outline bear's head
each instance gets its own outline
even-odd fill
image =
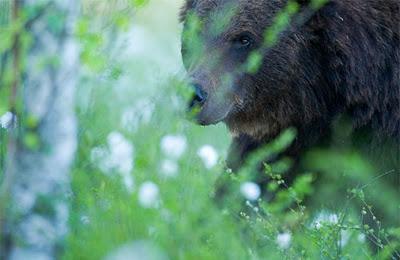
[[[285,128],[312,121],[325,113],[324,101],[319,95],[321,90],[315,89],[316,83],[322,80],[316,46],[314,42],[314,30],[305,25],[306,21],[304,17],[296,22],[291,17],[296,12],[301,12],[308,4],[283,0],[187,0],[180,15],[184,26],[182,37],[182,57],[195,93],[190,106],[197,108],[196,118],[198,123],[203,125],[214,124],[222,121],[226,123],[233,135],[245,134],[259,140],[268,135],[273,135]]]

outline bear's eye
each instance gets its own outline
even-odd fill
[[[247,34],[243,34],[234,39],[233,42],[234,47],[237,48],[241,49],[250,47],[253,43],[253,42],[252,38],[248,35]]]

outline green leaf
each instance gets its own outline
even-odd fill
[[[36,150],[39,148],[40,144],[40,139],[36,132],[29,132],[25,134],[23,138],[23,142],[26,147],[32,150]]]
[[[258,52],[252,52],[249,56],[247,63],[247,67],[246,70],[248,73],[255,74],[259,69],[262,63],[263,58],[261,54]]]

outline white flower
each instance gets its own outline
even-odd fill
[[[143,207],[148,208],[153,208],[157,206],[159,199],[159,189],[157,185],[154,183],[149,181],[144,183],[140,186],[138,196],[139,202]]]
[[[128,192],[133,192],[134,188],[134,181],[133,177],[130,172],[123,172],[122,174],[121,172],[122,178],[122,180]]]
[[[137,131],[137,129],[140,123],[140,119],[137,115],[137,111],[136,111],[135,107],[128,107],[130,108],[126,108],[122,113],[121,120],[122,127],[127,130],[133,132]]]
[[[132,171],[133,165],[133,147],[131,143],[126,139],[125,139],[123,135],[118,132],[111,132],[107,138],[110,151],[110,159],[113,163],[115,168],[122,173],[128,173]]]
[[[357,238],[357,239],[360,243],[364,243],[366,239],[366,237],[364,233],[360,233]]]
[[[135,100],[135,105],[127,108],[122,112],[121,123],[123,127],[129,131],[136,132],[139,127],[142,124],[148,124],[152,118],[155,107],[154,103],[147,99],[140,99],[136,101]]]
[[[14,118],[14,114],[9,111],[7,112],[0,117],[0,127],[6,129],[10,128]]]
[[[204,145],[198,150],[197,154],[202,160],[206,168],[209,169],[213,168],[217,163],[218,161],[218,154],[215,149],[215,148],[210,145]]]
[[[91,162],[99,167],[103,172],[108,173],[110,170],[111,166],[107,165],[108,160],[107,157],[109,153],[107,149],[100,147],[94,147],[93,149],[92,147],[90,154],[90,158]]]
[[[136,241],[125,244],[114,250],[103,259],[106,260],[139,260],[143,259],[156,260],[164,260],[169,259],[163,251],[162,251],[152,243],[148,241]]]
[[[96,164],[105,174],[109,174],[116,170],[121,176],[123,182],[129,192],[132,192],[134,183],[133,177],[131,174],[133,167],[134,147],[121,133],[117,132],[111,132],[107,138],[108,148],[96,147],[91,150],[91,159],[92,163]]]
[[[328,221],[332,224],[337,224],[338,222],[338,218],[337,214],[330,214],[328,218]]]
[[[313,222],[313,226],[318,229],[322,227],[323,224],[337,224],[338,222],[338,216],[336,215],[338,214],[325,212],[323,211],[324,212],[320,212],[314,220]]]
[[[168,177],[176,177],[179,169],[177,162],[169,159],[166,159],[162,161],[160,169],[163,176]]]
[[[86,215],[82,215],[80,218],[81,223],[85,225],[88,225],[90,222],[90,218]]]
[[[260,197],[261,193],[260,187],[255,183],[253,182],[246,182],[242,184],[241,183],[240,190],[242,194],[247,200],[254,201],[258,199]]]
[[[165,155],[171,158],[175,158],[176,159],[181,157],[185,151],[187,147],[187,143],[185,137],[181,135],[167,135],[162,138],[161,143],[161,148]]]
[[[290,246],[292,237],[290,233],[288,232],[284,232],[286,233],[281,233],[277,235],[276,241],[278,245],[281,249],[288,249]]]
[[[348,242],[350,238],[351,234],[348,230],[341,230],[341,234],[340,245],[342,248],[345,247]]]

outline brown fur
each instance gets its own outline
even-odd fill
[[[330,138],[332,124],[339,115],[347,115],[352,122],[354,135],[368,133],[368,144],[365,150],[373,150],[381,144],[389,142],[396,143],[393,150],[395,166],[399,168],[400,158],[398,144],[400,137],[400,39],[399,0],[331,0],[302,24],[291,23],[281,36],[276,44],[263,52],[263,61],[257,73],[252,75],[237,69],[245,62],[250,52],[260,48],[265,29],[272,25],[275,17],[288,2],[282,0],[189,0],[181,12],[181,18],[185,25],[188,13],[195,13],[204,24],[199,33],[199,38],[205,50],[200,60],[192,61],[187,67],[192,78],[208,91],[211,96],[199,116],[199,123],[206,124],[224,121],[232,132],[233,140],[231,156],[228,160],[233,168],[239,167],[250,152],[271,140],[284,129],[292,126],[298,129],[299,134],[294,145],[288,153],[297,157],[306,150]],[[244,32],[250,35],[254,41],[253,47],[246,51],[231,50],[233,39]],[[219,33],[213,35],[212,24],[216,22],[214,17],[223,17],[220,12],[227,12],[228,8],[234,8],[234,14],[225,28]],[[302,1],[299,17],[307,7],[307,1]],[[184,38],[183,55],[185,60],[188,48]],[[227,74],[232,78],[227,85],[222,80]],[[252,145],[241,144],[237,142],[248,142]],[[234,147],[246,147],[241,150]],[[213,98],[219,93],[220,98]]]

